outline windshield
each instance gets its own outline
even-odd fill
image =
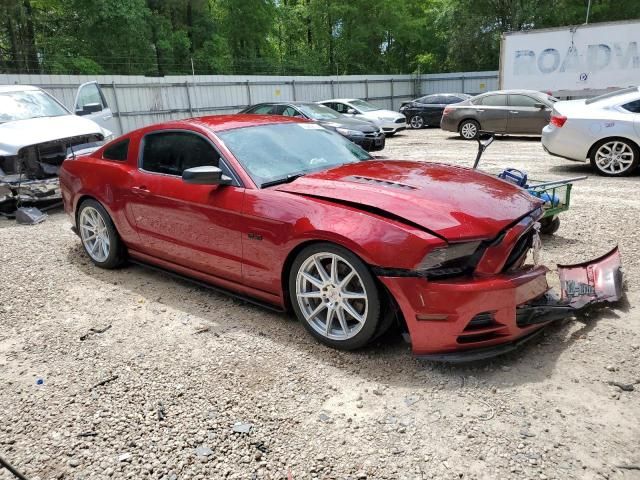
[[[43,91],[35,90],[30,91],[23,91],[0,93],[0,123],[22,120],[41,117],[53,117],[57,116],[68,115],[68,111]]]
[[[630,93],[637,92],[639,91],[638,87],[631,87],[623,89],[607,93],[602,95],[587,99],[584,104],[591,104],[603,100]]]
[[[354,107],[364,112],[366,112],[380,110],[381,108],[368,102],[361,100],[357,99],[350,102]]]
[[[219,136],[257,185],[262,185],[317,171],[324,170],[344,164],[371,159],[368,153],[342,136],[313,123],[289,123],[246,127],[220,132]]]
[[[332,109],[326,106],[317,104],[302,104],[297,106],[299,110],[300,110],[308,117],[315,120],[329,120],[340,119],[341,115]]]

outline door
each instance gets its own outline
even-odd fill
[[[429,125],[439,125],[441,120],[443,111],[445,107],[445,97],[441,95],[436,95],[431,97],[427,106],[427,114],[425,117],[426,123]]]
[[[530,96],[522,94],[511,94],[508,96],[509,114],[507,125],[507,132],[514,134],[532,134],[541,135],[543,129],[549,122],[551,109],[540,100]]]
[[[621,106],[624,110],[631,113],[631,118],[633,119],[635,131],[637,136],[636,143],[640,140],[640,99],[636,100],[627,103]]]
[[[75,100],[74,109],[75,114],[92,120],[102,127],[114,133],[122,133],[117,131],[117,127],[111,110],[101,89],[96,81],[92,81],[83,84],[78,88]]]
[[[476,101],[474,110],[476,119],[480,124],[482,130],[497,132],[506,132],[508,116],[507,95],[499,94],[483,96]]]
[[[139,167],[135,172],[129,206],[146,253],[173,263],[229,280],[241,282],[242,239],[240,231],[242,224],[241,212],[244,198],[244,189],[209,140],[194,132],[174,130],[148,133],[141,141]],[[184,169],[206,165],[219,166],[225,174],[234,179],[233,185],[196,185],[183,182],[181,176]]]

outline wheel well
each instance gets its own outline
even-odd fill
[[[625,141],[631,144],[635,149],[636,153],[640,152],[640,146],[634,141],[628,138],[624,137],[613,136],[611,137],[606,137],[599,140],[594,143],[590,148],[587,154],[587,159],[591,159],[595,149],[600,144],[607,141],[614,140],[620,140]]]
[[[309,240],[311,241],[306,241],[298,245],[290,251],[284,262],[281,277],[281,284],[285,309],[291,312],[291,305],[288,288],[288,280],[291,267],[295,259],[299,253],[301,251],[308,246],[318,243],[327,243],[320,240]]]
[[[474,118],[469,117],[461,119],[457,126],[457,131],[461,131],[460,130],[462,123],[468,120],[474,121],[476,123],[480,126],[480,122],[476,119]]]
[[[79,208],[82,203],[86,200],[90,200],[99,201],[93,197],[89,195],[82,195],[78,200],[76,204],[76,207],[74,213],[74,217],[75,227],[78,228],[78,218]]]

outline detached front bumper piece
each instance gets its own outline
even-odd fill
[[[579,311],[595,304],[618,301],[622,296],[622,277],[619,253],[617,247],[604,256],[583,264],[558,266],[561,290],[559,296],[550,291],[546,280],[547,268],[539,267],[508,274],[438,281],[415,277],[379,277],[396,299],[404,316],[411,339],[413,353],[422,358],[439,361],[460,362],[480,360],[503,354],[516,349],[539,333],[541,328],[553,321],[573,316]]]

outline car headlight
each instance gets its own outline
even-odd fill
[[[114,139],[115,139],[115,135],[112,133],[104,137],[104,142],[107,143]]]
[[[343,128],[337,128],[336,131],[342,135],[351,137],[358,136],[362,136],[366,135],[364,133],[360,131]]]
[[[429,277],[440,277],[454,275],[459,275],[464,273],[473,267],[472,262],[472,258],[482,243],[480,240],[473,242],[469,242],[449,244],[448,246],[436,248],[427,254],[420,263],[416,267],[416,271]]]

